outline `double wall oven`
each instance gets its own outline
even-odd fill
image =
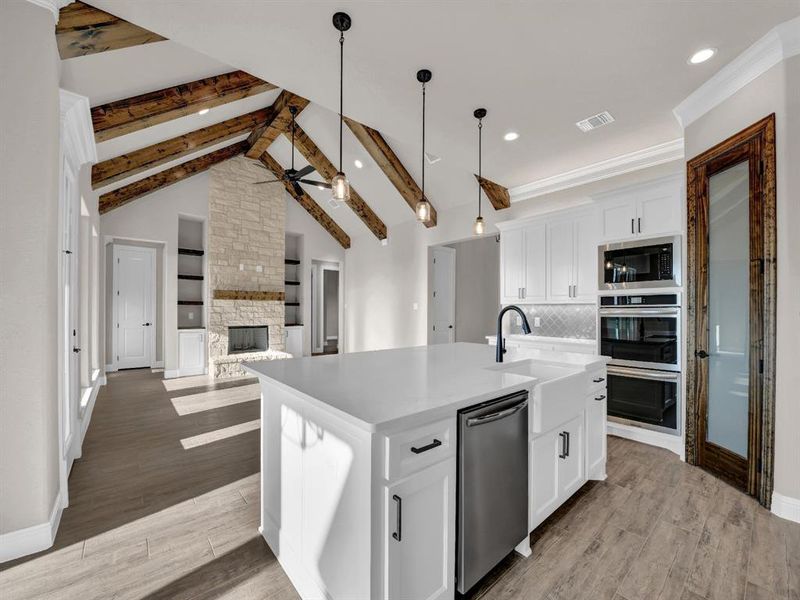
[[[645,293],[638,295],[600,296],[598,349],[599,353],[609,357],[607,389],[609,416],[619,421],[673,434],[680,435],[681,401],[680,397],[681,335],[680,299],[678,294]]]

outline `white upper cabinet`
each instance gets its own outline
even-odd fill
[[[543,222],[525,228],[525,263],[523,289],[523,299],[529,303],[546,301],[546,263],[546,228]]]
[[[597,213],[593,211],[577,217],[574,222],[575,254],[573,280],[573,301],[594,303],[597,295],[599,262],[598,261],[598,246],[599,242],[597,217]]]
[[[501,284],[501,302],[505,304],[525,302],[537,302],[546,300],[546,232],[544,222],[528,226],[507,230],[501,237],[501,269],[502,273]]]
[[[501,239],[501,302],[505,304],[519,302],[522,298],[523,281],[525,272],[525,235],[523,229],[514,229],[503,232]]]
[[[601,241],[605,242],[643,237],[653,237],[680,232],[682,211],[681,207],[682,187],[679,175],[665,178],[595,197],[599,205],[601,228]]]
[[[547,234],[548,245],[547,250],[548,258],[547,262],[548,268],[548,299],[552,301],[567,301],[572,298],[573,272],[575,257],[574,224],[572,220],[548,223]]]

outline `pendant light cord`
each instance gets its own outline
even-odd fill
[[[339,148],[339,172],[343,172],[342,165],[342,156],[343,152],[342,148],[343,126],[343,55],[344,35],[341,31],[339,43],[340,41],[340,125]]]
[[[422,84],[422,162],[422,175],[421,179],[422,185],[422,196],[421,200],[425,201],[425,124],[426,102],[426,86],[424,82]]]
[[[478,172],[479,180],[478,209],[478,217],[481,218],[481,202],[482,186],[480,180],[482,177],[482,119],[479,119],[478,123],[479,141],[479,174]]]

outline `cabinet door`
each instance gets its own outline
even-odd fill
[[[575,248],[573,300],[581,302],[595,302],[599,285],[598,280],[598,270],[599,266],[598,251],[597,217],[596,213],[588,213],[576,218],[574,225]]]
[[[603,479],[605,475],[606,447],[606,392],[604,388],[591,394],[587,397],[586,410],[586,471],[589,479]]]
[[[559,439],[558,466],[559,498],[564,499],[570,496],[581,487],[586,480],[585,473],[584,423],[585,417],[583,412],[578,416],[555,430],[560,434]]]
[[[205,336],[203,332],[184,332],[179,334],[179,368],[181,376],[201,374],[205,371]]]
[[[530,486],[530,511],[529,525],[532,530],[555,510],[559,504],[558,473],[558,456],[561,439],[558,434],[561,430],[555,430],[534,438],[530,445],[530,472],[529,476]]]
[[[385,488],[385,518],[384,599],[389,600],[430,600],[453,597],[454,590],[455,542],[455,492],[456,462],[453,457]]]
[[[639,200],[637,204],[637,219],[636,226],[637,234],[644,236],[658,235],[680,231],[681,227],[681,205],[679,195],[666,191],[661,194]]]
[[[302,356],[303,329],[300,327],[291,327],[285,329],[286,341],[285,351],[294,357],[298,357]]]
[[[604,202],[600,209],[602,229],[602,241],[616,240],[635,237],[636,233],[636,208],[635,201],[631,200],[618,201]]]
[[[501,303],[517,303],[521,298],[521,291],[524,286],[524,267],[525,253],[524,247],[525,241],[523,229],[505,230],[501,236]]]
[[[526,302],[538,302],[546,300],[546,267],[547,263],[546,248],[546,230],[545,223],[528,226],[525,230],[525,265],[523,285],[523,295]]]
[[[547,231],[548,299],[558,301],[572,301],[573,268],[574,262],[574,232],[572,219],[547,224]]]

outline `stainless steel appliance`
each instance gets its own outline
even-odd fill
[[[680,371],[681,359],[681,326],[679,296],[675,294],[655,294],[651,295],[600,296],[599,320],[598,353],[611,358],[610,365],[616,365],[674,371]]]
[[[462,595],[470,589],[528,535],[528,391],[523,391],[461,410],[458,414],[457,547],[456,567],[457,589]]]
[[[640,240],[635,240],[601,245],[598,249],[599,271],[599,290],[609,290],[669,287],[680,287],[681,273],[681,236],[672,236]]]
[[[680,373],[637,368],[622,367],[609,365],[607,369],[607,410],[610,420],[639,426],[668,433],[680,435],[681,390]]]
[[[681,366],[681,330],[680,299],[678,294],[649,294],[641,295],[600,296],[598,352],[609,357],[607,388],[607,408],[609,419],[674,434],[680,434],[681,400],[680,370]]]

